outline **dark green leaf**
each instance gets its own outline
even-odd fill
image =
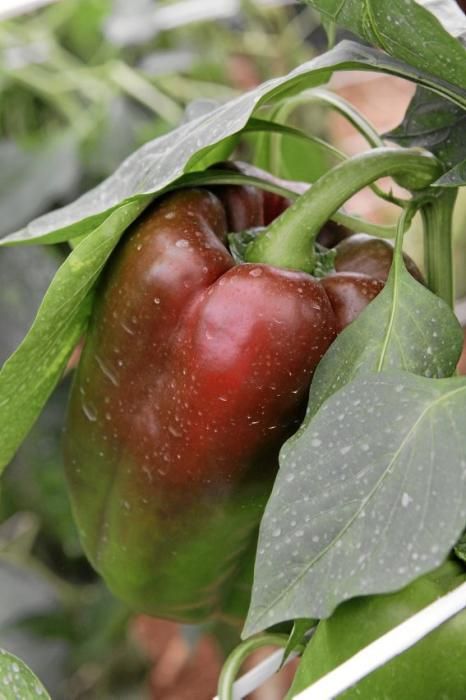
[[[453,373],[462,350],[463,336],[460,325],[452,312],[446,304],[414,279],[402,265],[398,270],[393,266],[387,283],[382,291],[358,318],[338,336],[318,366],[311,387],[310,398],[306,423],[328,397],[359,374],[397,368],[428,377],[448,377]]]
[[[455,546],[454,551],[457,557],[463,561],[466,562],[466,533],[464,533]]]
[[[33,672],[17,657],[3,650],[0,650],[0,684],[2,688],[1,695],[2,700],[38,700],[50,700],[50,696]]]
[[[455,188],[466,185],[466,159],[457,164],[456,166],[447,172],[433,184],[437,186],[446,187],[453,187]]]
[[[298,437],[289,441],[282,450],[282,464],[261,527],[252,601],[244,632],[247,636],[281,621],[308,616],[322,618],[329,616],[339,603],[355,596],[394,591],[441,564],[463,529],[466,518],[466,435],[463,424],[466,411],[466,380],[458,378],[432,380],[402,372],[385,372],[360,377],[332,396]]]
[[[57,272],[44,298],[33,325],[21,345],[5,364],[0,373],[0,421],[2,437],[0,445],[0,468],[6,465],[29,430],[60,377],[70,354],[84,331],[90,310],[92,288],[121,234],[140,212],[143,206],[140,202],[132,202],[115,210],[92,235],[85,238],[73,251]]]
[[[397,75],[429,87],[457,103],[466,105],[466,92],[460,88],[432,76],[430,72],[418,70],[377,50],[352,42],[344,41],[330,51],[300,66],[283,78],[274,79],[214,110],[210,114],[184,124],[173,131],[146,144],[127,159],[109,178],[68,206],[36,219],[29,226],[4,240],[3,244],[26,243],[33,241],[58,242],[89,233],[104,220],[111,210],[122,203],[145,194],[159,192],[179,178],[183,173],[206,167],[218,160],[218,151],[211,154],[211,149],[243,129],[255,109],[266,101],[271,102],[299,92],[306,88],[321,84],[336,70],[363,70],[376,71]]]
[[[466,111],[428,90],[418,88],[409,106],[402,122],[398,127],[385,135],[386,138],[404,147],[422,147],[432,152],[444,165],[446,169],[451,169],[466,158],[466,140],[464,136],[466,129]],[[441,184],[442,179],[435,184]]]
[[[310,619],[296,619],[294,622],[283,657],[282,664],[285,662],[288,657],[293,651],[302,649],[303,644],[307,643],[310,635],[307,634],[318,622]]]
[[[405,61],[418,69],[428,71],[442,79],[466,88],[466,74],[464,67],[466,60],[466,51],[458,40],[452,37],[435,16],[414,0],[393,0],[389,3],[385,0],[306,0],[306,2],[319,11],[327,23],[333,20],[338,26],[348,29],[371,44],[382,49],[392,56]]]

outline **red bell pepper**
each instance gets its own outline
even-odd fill
[[[65,438],[66,470],[76,520],[86,554],[114,592],[139,611],[194,623],[217,612],[234,581],[241,554],[254,535],[276,473],[279,447],[301,422],[312,372],[336,334],[336,318],[322,284],[307,273],[257,264],[236,264],[224,244],[227,227],[225,211],[217,196],[205,190],[185,190],[169,195],[154,205],[127,233],[109,263],[99,288],[88,335],[71,393]]]

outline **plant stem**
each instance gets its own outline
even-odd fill
[[[285,267],[312,273],[315,260],[313,245],[319,231],[339,207],[358,191],[380,177],[402,172],[410,175],[416,189],[422,189],[426,187],[439,176],[440,168],[434,156],[419,149],[387,148],[383,147],[360,154],[338,165],[326,173],[266,230],[251,243],[246,252],[246,259],[250,262],[260,262],[280,267]]]
[[[177,189],[181,186],[185,187],[209,185],[249,184],[266,191],[273,192],[294,201],[303,193],[303,183],[294,183],[276,179],[264,179],[260,177],[231,171],[223,171],[212,168],[204,172],[194,172],[185,174],[181,179],[170,186],[164,191],[169,191]],[[357,233],[365,233],[382,238],[394,239],[396,233],[396,226],[376,224],[366,220],[357,215],[352,215],[340,210],[334,212],[329,218],[333,221]],[[289,189],[293,183],[297,189]],[[287,183],[287,186],[281,183]]]
[[[282,648],[286,648],[288,641],[288,635],[265,633],[247,640],[234,649],[225,662],[220,675],[218,687],[218,700],[233,700],[233,684],[244,662],[252,652],[265,646],[277,646]]]
[[[320,88],[315,88],[303,93],[310,99],[328,104],[341,114],[366,140],[372,147],[381,147],[385,145],[383,139],[379,134],[374,126],[349,102],[340,96],[328,90]]]
[[[424,230],[424,252],[425,268],[428,287],[453,309],[454,303],[453,267],[452,250],[452,217],[457,191],[452,188],[443,188],[437,196],[427,201],[421,208]]]

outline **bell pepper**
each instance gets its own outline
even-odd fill
[[[108,264],[98,290],[88,334],[71,392],[65,435],[66,473],[74,512],[85,551],[112,591],[141,612],[193,623],[218,614],[239,569],[242,552],[250,546],[274,479],[280,446],[302,421],[308,388],[315,367],[336,335],[336,318],[323,286],[309,274],[260,264],[236,264],[225,245],[228,227],[226,213],[218,197],[206,190],[179,191],[160,200],[127,232]]]
[[[401,590],[390,594],[357,598],[341,604],[329,619],[321,621],[306,650],[293,684],[289,698],[303,690],[328,672],[355,654],[361,649],[443,595],[466,581],[466,572],[459,562],[447,561],[438,569],[420,578]],[[353,688],[340,695],[346,700],[379,700],[439,700],[443,698],[450,700],[464,700],[466,693],[466,611],[464,610],[410,648],[361,680]]]
[[[352,322],[377,295],[384,288],[384,282],[368,275],[356,272],[342,272],[328,275],[321,280],[323,286],[331,303],[337,322],[337,332],[341,332],[344,328]]]
[[[390,269],[393,257],[393,243],[386,239],[379,238],[365,234],[355,234],[344,239],[335,246],[335,259],[334,263],[336,272],[356,272],[365,274],[373,278],[386,282]],[[423,276],[416,264],[407,254],[403,253],[404,262],[409,272],[417,281],[424,283]]]

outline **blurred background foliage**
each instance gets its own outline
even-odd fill
[[[284,73],[326,49],[326,36],[314,11],[287,0],[172,0],[62,0],[36,12],[0,21],[0,237],[17,229],[35,217],[72,200],[110,174],[127,155],[148,140],[167,131],[214,102],[225,100],[270,78]],[[65,490],[60,447],[62,424],[70,378],[68,374],[55,392],[43,414],[5,474],[0,493],[0,645],[24,659],[44,683],[55,700],[96,700],[154,698],[158,700],[201,700],[212,696],[221,658],[220,648],[207,645],[201,630],[179,629],[169,625],[148,633],[147,620],[132,619],[127,609],[111,597],[85,560],[75,531]],[[49,282],[68,251],[66,246],[7,248],[0,250],[0,361],[4,361],[26,333]],[[306,150],[300,142],[281,142],[276,173],[313,182],[330,164],[321,148]],[[341,121],[315,105],[305,104],[294,112],[290,121],[318,137],[328,138],[350,153],[363,145],[350,143]],[[378,99],[385,88],[370,78],[362,89],[345,78],[336,88],[363,108],[372,102],[373,120],[383,131],[398,124],[412,90],[403,88],[397,111],[381,114]],[[466,294],[465,202],[464,197],[456,215],[458,276],[458,294]],[[385,222],[394,216],[389,208],[375,209],[368,193],[369,205],[357,199],[356,208]],[[168,649],[176,649],[178,662],[154,677],[154,663]],[[216,636],[227,646],[236,641],[237,633],[219,629]],[[410,251],[419,259],[419,235],[413,233]]]

